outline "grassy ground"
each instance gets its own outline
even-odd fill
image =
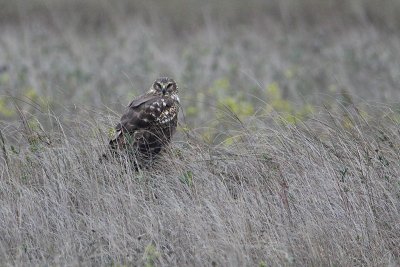
[[[268,266],[273,265],[399,265],[400,175],[400,136],[397,124],[389,118],[394,115],[389,109],[374,117],[362,116],[355,111],[342,114],[327,114],[297,125],[283,125],[277,114],[264,118],[253,119],[244,124],[237,122],[236,139],[231,145],[210,146],[202,141],[195,131],[189,131],[187,136],[176,141],[153,168],[135,173],[125,159],[101,163],[97,160],[105,149],[104,134],[92,130],[100,122],[93,120],[83,121],[66,136],[60,136],[58,143],[31,142],[29,149],[14,151],[5,145],[7,163],[2,166],[1,193],[1,241],[0,256],[3,262],[13,265],[50,263],[55,264],[113,265],[118,264],[243,266],[248,265]]]
[[[170,5],[136,1],[119,1],[112,5],[107,1],[4,1],[0,0],[3,7],[0,12],[0,174],[0,261],[10,265],[181,265],[217,266],[334,265],[400,265],[400,215],[400,139],[399,124],[400,36],[392,32],[398,25],[398,1],[388,1],[377,10],[375,1],[251,1],[252,5],[242,5],[240,1],[210,1],[202,5],[195,1],[174,1]],[[160,75],[170,75],[179,82],[182,105],[179,130],[173,142],[152,169],[134,172],[125,158],[99,163],[99,156],[105,151],[109,133],[129,100],[147,89],[153,80]]]

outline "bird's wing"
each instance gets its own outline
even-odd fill
[[[165,111],[169,109],[174,103],[172,99],[164,98],[160,96],[144,95],[144,96],[134,100],[129,104],[127,112],[122,115],[120,123],[117,125],[116,130],[118,132],[133,132],[138,129],[146,128],[157,121],[163,113]]]
[[[147,102],[152,102],[157,100],[157,98],[161,98],[159,96],[149,95],[150,94],[145,94],[133,100],[128,106],[128,108],[134,108],[138,107],[143,104]]]

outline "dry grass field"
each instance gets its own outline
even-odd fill
[[[240,0],[202,1],[187,0],[157,1],[85,1],[45,0],[19,1],[0,0],[0,171],[0,263],[6,266],[44,265],[175,266],[400,266],[400,55],[400,2],[391,0],[380,3],[370,0],[295,0],[270,1],[252,0],[245,4]],[[98,161],[107,150],[108,139],[125,106],[134,97],[146,91],[154,79],[165,74],[172,77],[179,83],[182,106],[179,129],[172,143],[152,167],[136,171],[125,156],[107,161]]]

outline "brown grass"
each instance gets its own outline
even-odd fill
[[[389,119],[393,113],[386,109],[378,121],[371,117],[362,117],[354,112],[318,116],[298,126],[284,126],[277,117],[255,119],[243,126],[238,140],[232,145],[211,146],[199,140],[194,131],[189,132],[187,137],[175,142],[154,167],[135,173],[126,160],[99,163],[98,158],[105,148],[104,134],[93,132],[93,121],[89,121],[72,130],[71,136],[49,146],[42,143],[30,145],[30,149],[7,153],[8,163],[2,163],[0,226],[1,245],[0,253],[3,263],[14,265],[36,264],[103,265],[117,264],[196,265],[318,265],[399,265],[400,175],[400,135],[397,125]]]

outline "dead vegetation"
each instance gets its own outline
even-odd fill
[[[0,261],[5,265],[133,265],[156,266],[383,266],[400,265],[400,136],[399,85],[400,37],[391,31],[398,26],[398,1],[388,1],[376,9],[377,1],[251,1],[252,5],[243,5],[242,1],[209,1],[200,7],[197,1],[175,1],[169,6],[151,1],[118,1],[113,4],[108,1],[0,1],[0,65]],[[109,133],[129,99],[147,89],[147,85],[159,75],[171,75],[179,82],[183,104],[178,133],[170,147],[152,168],[135,171],[127,158],[102,162],[98,158],[105,152]]]

